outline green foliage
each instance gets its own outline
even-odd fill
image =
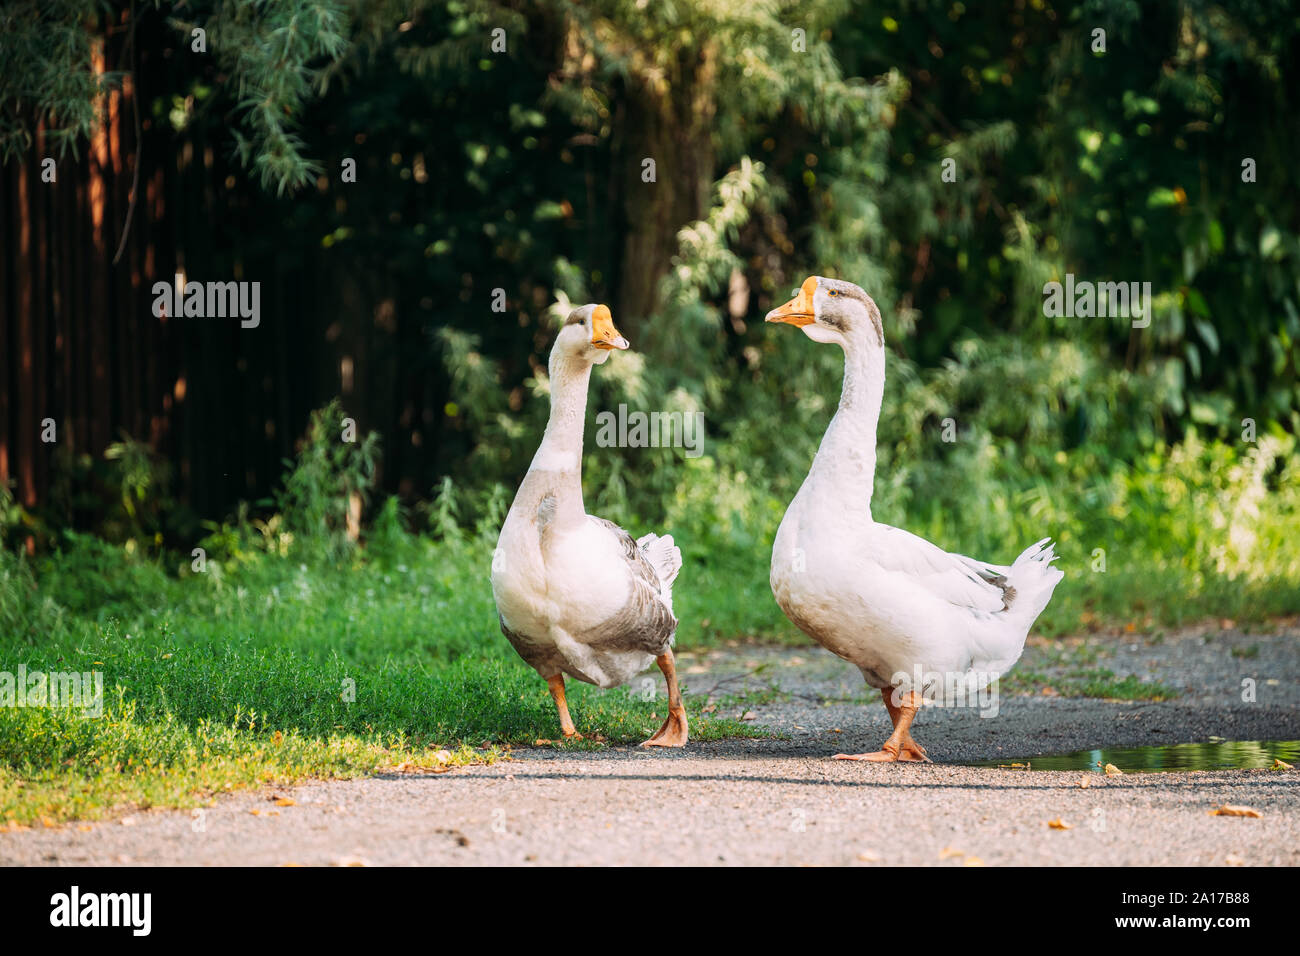
[[[329,0],[279,0],[270,3],[245,0],[218,0],[204,24],[219,63],[234,79],[234,94],[248,135],[232,129],[241,161],[252,169],[263,187],[284,194],[314,182],[323,169],[304,155],[305,144],[296,131],[296,120],[307,100],[329,89],[329,69],[347,51],[351,29],[346,4]],[[187,20],[177,22],[184,36],[188,37],[192,24]],[[177,9],[180,16],[191,17],[189,9]]]
[[[105,522],[103,533],[112,540],[132,540],[142,546],[161,543],[167,516],[175,504],[170,495],[170,465],[146,444],[124,435],[122,440],[109,445],[103,456],[109,464],[107,483],[116,490],[120,508],[110,512]]]
[[[607,299],[636,264],[620,261],[623,234],[665,224],[622,221],[636,186],[623,181],[640,148],[672,141],[659,190],[687,175],[715,183],[715,203],[665,227],[678,233],[679,256],[663,277],[659,312],[631,337],[650,359],[640,393],[725,418],[739,396],[730,387],[767,359],[769,335],[753,320],[809,271],[843,275],[868,288],[882,305],[892,349],[923,372],[960,360],[972,339],[996,352],[1076,347],[1075,371],[1091,388],[1058,397],[1057,443],[1125,441],[1122,459],[1178,437],[1189,423],[1228,439],[1246,418],[1298,428],[1300,299],[1294,278],[1300,248],[1288,193],[1290,93],[1296,23],[1284,4],[1261,3],[1230,9],[1168,0],[1139,7],[1126,0],[994,4],[980,13],[952,4],[685,0],[674,3],[459,0],[454,3],[214,0],[204,5],[141,4],[136,17],[168,15],[182,47],[194,25],[206,27],[221,76],[199,68],[169,95],[206,104],[190,119],[234,140],[261,185],[291,192],[351,156],[361,167],[347,203],[306,195],[286,228],[358,266],[407,277],[419,290],[399,307],[427,327],[442,365],[434,431],[446,472],[477,485],[518,479],[537,420],[518,420],[551,338],[551,303]],[[94,31],[122,5],[84,2],[6,7],[7,63],[0,71],[0,140],[25,144],[29,108],[56,115],[69,142],[88,131],[102,84],[88,69]],[[1048,319],[1041,312],[1043,282],[1066,275],[1151,281],[1157,312],[1147,331],[1109,320]],[[483,325],[481,310],[433,307],[453,295],[476,304],[493,287],[506,288],[514,320]],[[467,381],[505,396],[505,402],[461,401]],[[1258,168],[1257,182],[1241,181],[1246,143]],[[761,387],[799,383],[778,366]],[[489,51],[490,32],[505,30],[506,53]],[[1108,51],[1093,50],[1096,25],[1108,29]],[[956,182],[940,177],[943,160],[956,161]],[[818,357],[813,382],[826,378],[826,357]],[[1109,424],[1141,420],[1130,433]],[[688,155],[706,168],[682,170]]]
[[[120,74],[95,71],[93,61],[95,35],[90,27],[101,22],[108,5],[98,0],[13,0],[0,7],[0,163],[21,157],[33,146],[37,124],[44,124],[44,142],[48,152],[78,154],[80,141],[89,136],[100,123],[96,103],[120,78]]]
[[[276,501],[287,529],[306,552],[335,561],[345,560],[355,551],[363,505],[368,501],[374,483],[379,438],[375,432],[356,437],[356,423],[346,417],[339,402],[335,401],[313,413],[295,462],[285,464],[290,467]]]

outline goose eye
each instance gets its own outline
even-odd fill
[[[839,292],[835,290],[828,290],[828,295],[832,297],[837,297],[839,294]]]

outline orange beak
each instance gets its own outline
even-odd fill
[[[592,338],[591,343],[594,347],[607,350],[624,350],[630,348],[630,343],[619,333],[612,320],[611,312],[607,306],[600,304],[593,310],[591,322],[592,330]]]
[[[818,285],[817,277],[809,276],[801,285],[797,295],[792,300],[768,313],[765,321],[791,324],[802,327],[815,322],[813,298]]]

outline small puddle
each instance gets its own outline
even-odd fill
[[[1300,759],[1300,741],[1211,741],[1213,742],[1124,748],[1108,748],[1078,751],[1070,753],[975,762],[968,766],[1029,770],[1102,771],[1110,763],[1123,772],[1157,772],[1271,768],[1278,759],[1295,766]]]

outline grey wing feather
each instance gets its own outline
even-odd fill
[[[614,534],[623,548],[625,558],[635,578],[643,581],[659,594],[661,584],[659,575],[654,566],[646,557],[637,543],[627,531],[607,519],[591,516],[591,520],[596,522]]]
[[[1006,573],[1007,569],[1000,566],[986,565],[961,555],[953,555],[961,560],[983,580],[999,588],[1002,592],[1003,610],[1008,609],[1016,595],[1016,589],[1010,584]]]
[[[663,586],[658,572],[629,533],[609,520],[591,516],[592,520],[609,530],[619,541],[632,578],[632,587],[628,602],[622,610],[593,630],[584,640],[598,638],[600,642],[640,650],[658,655],[671,646],[678,621],[661,598]]]

